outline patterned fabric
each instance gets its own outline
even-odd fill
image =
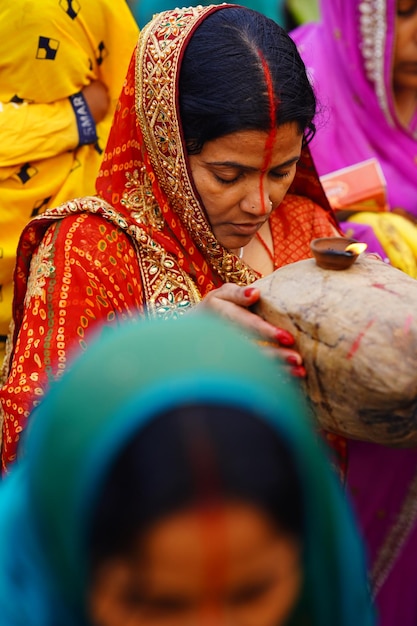
[[[71,352],[87,348],[91,334],[142,313],[150,317],[168,317],[181,315],[213,289],[228,281],[245,286],[260,276],[241,260],[220,245],[214,236],[189,176],[187,159],[179,128],[176,95],[177,76],[183,48],[201,20],[215,10],[228,10],[226,5],[177,10],[157,17],[141,34],[121,95],[97,185],[101,198],[90,197],[72,201],[34,219],[25,230],[21,238],[15,275],[14,332],[5,369],[6,381],[0,392],[0,399],[4,412],[3,435],[3,468],[14,460],[20,435],[33,408],[43,396],[48,385],[65,370]],[[277,267],[310,256],[309,244],[312,238],[334,234],[335,223],[309,155],[306,149],[289,194],[272,215],[271,223]]]
[[[138,28],[124,0],[15,0],[0,3],[0,131],[1,135],[0,162],[0,336],[7,334],[12,312],[12,279],[18,241],[21,231],[32,217],[77,196],[95,192],[94,182],[96,178],[116,105],[131,55],[137,40]],[[108,113],[96,128],[98,140],[80,147],[76,119],[69,98],[95,79],[101,80],[107,87],[111,103]],[[84,124],[89,119],[85,116],[80,120]]]
[[[280,206],[280,210],[272,214],[270,221],[271,232],[274,244],[274,264],[276,268],[311,257],[310,242],[316,237],[326,237],[334,234],[333,228],[329,228],[329,221],[326,215],[316,204],[311,201],[300,202],[300,198],[289,194]]]

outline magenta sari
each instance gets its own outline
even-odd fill
[[[389,206],[403,208],[417,217],[417,111],[409,127],[405,127],[399,120],[395,110],[392,86],[391,70],[395,33],[396,0],[321,0],[321,11],[322,19],[320,23],[303,25],[291,33],[305,62],[316,91],[321,109],[316,121],[318,131],[311,144],[312,153],[320,175],[377,156],[387,181]]]
[[[349,440],[348,445],[348,464],[347,483],[365,540],[369,552],[371,585],[378,609],[380,626],[416,626],[417,620],[417,449],[393,449],[374,444]]]
[[[319,172],[323,174],[374,156],[379,159],[388,184],[388,195],[391,208],[400,207],[417,216],[417,114],[408,129],[401,124],[395,112],[390,74],[395,24],[395,0],[321,0],[322,23],[302,26],[292,33],[307,66],[321,106],[316,122],[318,131],[310,146]],[[371,584],[380,616],[380,626],[416,626],[417,619],[417,449],[391,449],[379,445],[349,440],[347,482],[369,552]],[[371,249],[378,251],[376,239],[372,240],[372,230],[363,225],[350,222],[346,225],[357,239],[368,241]]]

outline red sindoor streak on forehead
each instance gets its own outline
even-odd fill
[[[271,164],[273,148],[276,140],[277,134],[276,114],[278,101],[275,97],[271,73],[267,62],[261,51],[259,49],[258,53],[263,69],[267,91],[269,110],[269,130],[265,146],[264,160],[263,160],[260,183],[260,195],[262,214],[266,214],[269,208],[265,204],[264,181],[267,171]]]
[[[184,423],[184,441],[189,457],[194,480],[196,501],[199,513],[199,520],[202,546],[205,552],[204,569],[202,576],[207,597],[213,599],[218,595],[217,590],[222,588],[226,579],[229,568],[229,564],[226,559],[227,549],[227,530],[225,521],[224,504],[216,461],[215,452],[205,428],[203,420],[197,418],[190,422]],[[201,623],[207,623],[220,624],[222,620],[222,605],[212,601],[201,606],[200,617]],[[212,558],[212,551],[215,546],[222,551],[225,556],[224,560],[217,560]]]

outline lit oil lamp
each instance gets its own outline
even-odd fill
[[[318,238],[311,242],[310,247],[318,265],[323,269],[340,270],[347,269],[355,262],[359,255],[367,248],[367,244],[359,242],[355,240],[341,237]]]

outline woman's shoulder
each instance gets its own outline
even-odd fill
[[[67,263],[75,262],[84,264],[93,263],[94,265],[111,263],[115,259],[127,259],[134,256],[134,244],[127,230],[129,221],[101,199],[87,197],[71,201],[48,211],[34,219],[25,227],[19,242],[15,274],[17,283],[26,284],[30,269],[34,265],[48,261],[57,269],[63,267]]]
[[[53,232],[58,239],[81,237],[87,247],[92,240],[100,239],[107,234],[112,232],[123,238],[128,236],[126,232],[129,225],[129,219],[120,213],[105,201],[95,196],[86,196],[69,201],[57,207],[50,209],[33,219],[25,228],[22,235],[21,246],[26,242],[31,247],[40,243],[45,237],[49,237]]]

